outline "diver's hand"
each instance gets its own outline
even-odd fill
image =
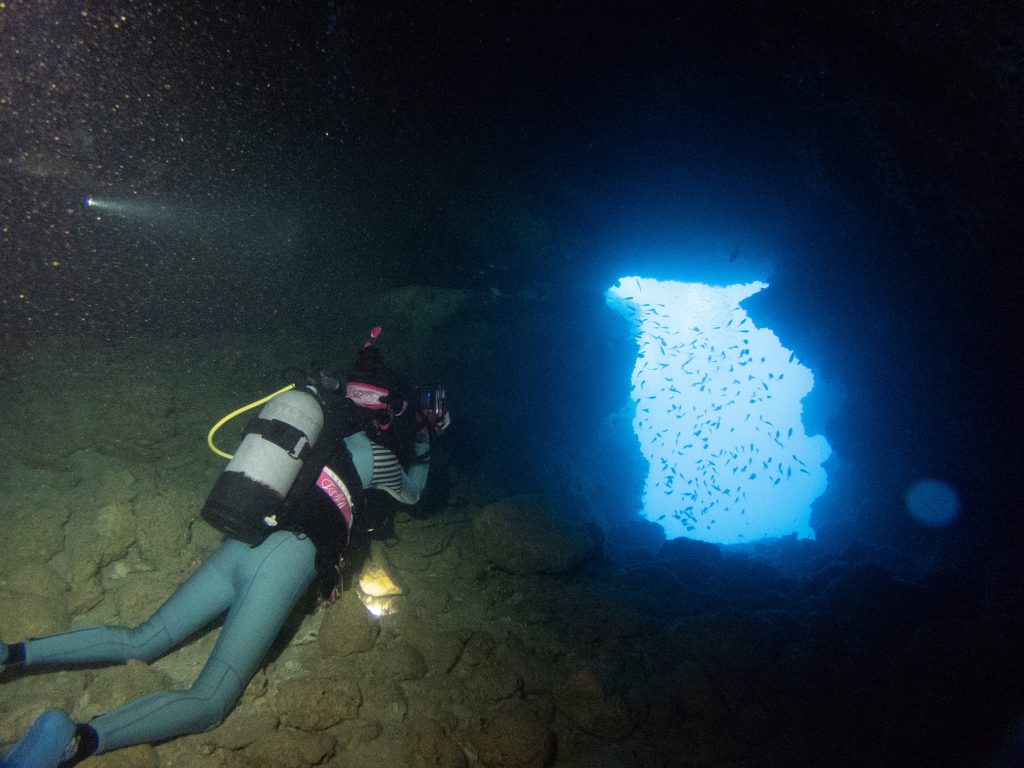
[[[421,438],[420,442],[429,442],[428,428],[433,434],[434,438],[440,437],[446,429],[450,426],[451,420],[450,414],[447,411],[439,418],[432,414],[425,414],[424,418],[429,422],[429,428],[425,426],[420,432]]]
[[[436,436],[441,436],[451,423],[450,413],[446,411],[441,419],[436,421],[432,421]]]
[[[432,438],[440,437],[443,432],[450,426],[451,420],[450,414],[446,411],[440,418],[428,413],[418,414],[417,417],[420,421],[423,425],[417,435],[417,445],[423,445],[425,452]],[[425,420],[428,424],[423,424]]]

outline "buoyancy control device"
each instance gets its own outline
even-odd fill
[[[216,481],[201,511],[202,519],[226,535],[255,547],[284,522],[278,517],[285,511],[285,501],[305,463],[312,459],[313,450],[324,427],[324,410],[317,398],[310,392],[298,389],[289,389],[273,396],[250,425],[233,457]]]

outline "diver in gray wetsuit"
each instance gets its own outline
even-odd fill
[[[337,592],[338,558],[347,541],[358,493],[351,486],[383,490],[402,503],[416,504],[427,481],[429,438],[438,434],[450,423],[446,413],[430,412],[422,429],[407,430],[404,442],[394,424],[399,397],[393,393],[394,379],[369,343],[357,358],[356,370],[346,386],[346,406],[361,417],[364,428],[345,436],[317,480],[301,497],[296,524],[269,534],[255,547],[230,537],[145,623],[137,627],[92,627],[0,646],[0,669],[96,663],[122,663],[132,659],[153,661],[226,612],[226,618],[213,651],[195,683],[187,690],[157,692],[124,705],[83,724],[76,724],[61,710],[46,710],[12,751],[0,760],[0,768],[47,768],[74,764],[88,756],[137,744],[161,741],[214,728],[234,707],[299,598],[306,592],[320,571],[320,594],[332,601]],[[347,491],[347,498],[334,498],[339,486]]]

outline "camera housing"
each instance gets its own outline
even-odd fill
[[[444,417],[447,412],[447,395],[446,390],[443,386],[435,385],[437,386],[422,387],[418,388],[418,401],[420,410],[426,415],[435,423],[439,423]]]

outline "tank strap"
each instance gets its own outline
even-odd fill
[[[312,449],[308,439],[304,432],[292,425],[275,419],[265,419],[257,417],[249,429],[251,433],[257,434],[288,452],[292,458],[305,460]]]
[[[362,498],[363,490],[361,482],[349,452],[343,441],[346,434],[345,424],[338,409],[321,400],[321,405],[324,410],[324,427],[314,449],[309,450],[308,443],[306,448],[309,452],[303,459],[304,463],[284,502],[284,513],[286,518],[291,517],[307,491],[314,486],[324,467],[330,462],[334,470],[341,476],[352,495],[353,507],[358,508]]]

